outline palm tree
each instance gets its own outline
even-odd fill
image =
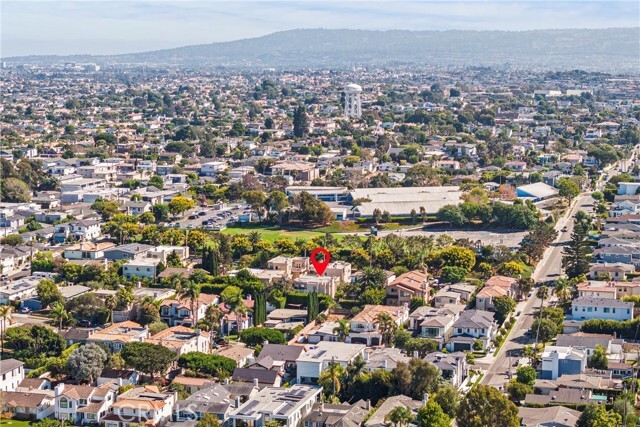
[[[333,359],[327,368],[327,369],[323,371],[318,379],[318,384],[322,386],[327,393],[328,394],[334,397],[338,395],[341,389],[341,383],[346,373],[345,369],[338,363],[337,364]]]
[[[378,329],[381,333],[383,342],[388,346],[390,345],[394,337],[397,327],[394,321],[389,314],[382,312],[377,315],[376,320],[378,324]]]
[[[413,412],[405,406],[397,406],[388,413],[385,417],[385,421],[390,422],[393,426],[397,427],[401,427],[406,425],[415,419]]]
[[[566,279],[562,278],[555,282],[554,288],[554,292],[561,303],[563,303],[570,298],[571,294],[569,287],[569,283]]]
[[[2,325],[1,336],[0,338],[2,342],[1,355],[4,356],[4,343],[5,333],[7,326],[7,322],[12,323],[12,307],[9,305],[2,305],[0,308],[0,316],[2,319]]]
[[[537,330],[535,343],[537,347],[538,340],[538,337],[541,323],[544,300],[548,298],[549,296],[549,289],[545,286],[540,286],[536,292],[536,296],[541,300],[540,309],[540,318],[539,318]]]
[[[238,335],[240,334],[241,330],[241,323],[242,317],[244,317],[247,313],[251,311],[248,307],[246,307],[242,301],[241,299],[240,303],[233,306],[230,311],[234,314],[236,319],[237,325],[237,329]]]
[[[213,337],[218,335],[221,330],[221,326],[220,322],[224,316],[224,313],[217,304],[212,304],[207,307],[205,314],[205,318],[201,321],[211,334],[212,338],[210,342],[213,348],[214,341]]]
[[[248,233],[247,237],[251,243],[255,251],[255,249],[257,244],[262,240],[261,237],[261,233],[257,231],[252,231]]]
[[[360,287],[360,291],[363,292],[370,288],[375,287],[383,287],[386,281],[386,277],[385,273],[381,269],[372,267],[364,267],[362,270],[362,274],[358,280],[358,283]]]
[[[63,324],[64,322],[69,321],[71,317],[69,313],[62,304],[58,303],[54,303],[50,312],[50,313],[53,318],[55,322],[59,324],[59,330],[62,330]]]
[[[117,303],[115,295],[108,295],[105,299],[105,305],[109,310],[109,317],[107,320],[107,324],[109,321],[113,322],[113,311],[116,307]]]
[[[181,285],[182,282],[184,278],[183,273],[171,273],[164,281],[165,286],[166,286],[172,289],[178,289]]]
[[[192,281],[187,281],[180,289],[178,297],[181,299],[186,299],[190,301],[191,310],[192,314],[192,325],[195,329],[197,322],[197,312],[199,308],[199,299],[201,290],[200,285]]]
[[[334,327],[333,332],[336,334],[339,341],[344,342],[348,336],[350,332],[350,323],[344,319],[340,319],[337,323],[336,327]]]

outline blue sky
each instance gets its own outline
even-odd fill
[[[335,28],[389,30],[395,29],[426,30],[468,29],[475,30],[522,30],[556,28],[598,28],[639,26],[640,20],[640,1],[592,1],[588,0],[550,1],[512,1],[498,0],[442,1],[310,0],[292,1],[250,0],[220,1],[157,0],[153,1],[119,0],[0,0],[0,56],[36,54],[111,54],[142,51],[262,36],[277,31],[300,28]]]

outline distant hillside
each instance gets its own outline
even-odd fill
[[[283,31],[257,38],[155,51],[111,56],[36,56],[5,58],[7,62],[23,63],[94,62],[105,64],[141,64],[200,66],[243,66],[276,67],[364,65],[379,65],[399,63],[445,65],[492,65],[508,63],[512,65],[530,68],[578,69],[617,72],[638,70],[640,54],[640,28],[616,28],[610,29],[541,30],[516,32],[498,31],[399,31],[329,30],[316,29]]]

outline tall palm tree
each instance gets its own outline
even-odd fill
[[[339,341],[344,342],[348,336],[350,332],[350,324],[347,320],[341,319],[337,321],[337,325],[334,327],[333,332],[336,334]]]
[[[2,327],[0,339],[2,340],[1,355],[4,356],[4,343],[5,333],[7,326],[7,322],[12,323],[12,307],[9,305],[2,305],[0,308],[0,316],[2,319]]]
[[[195,329],[197,322],[197,312],[199,309],[199,299],[201,290],[200,285],[192,281],[188,281],[182,285],[179,294],[179,299],[185,299],[190,301],[190,306],[192,314],[192,325]]]
[[[541,324],[544,301],[546,299],[549,297],[549,290],[546,286],[542,286],[538,288],[536,292],[536,296],[541,300],[540,307],[540,315],[537,330],[535,343],[537,347],[539,333]]]
[[[405,406],[401,405],[396,407],[389,412],[385,417],[385,421],[391,423],[395,427],[402,427],[408,424],[415,419],[413,412]]]
[[[59,303],[53,303],[50,313],[54,320],[59,326],[59,330],[62,330],[63,324],[71,318],[69,312],[65,309],[63,305]]]
[[[246,307],[242,301],[242,299],[239,304],[234,305],[231,310],[232,313],[234,313],[236,319],[237,325],[237,331],[239,335],[241,331],[241,323],[242,317],[244,317],[247,313],[251,311],[248,307]]]
[[[390,345],[393,338],[397,329],[397,326],[394,321],[389,314],[382,312],[377,315],[376,320],[378,324],[378,329],[381,333],[383,342],[388,346]]]
[[[113,322],[113,312],[117,304],[116,298],[115,295],[108,295],[105,299],[105,305],[108,310],[109,308],[109,317],[107,320],[107,324],[109,321]]]
[[[323,371],[318,379],[318,384],[322,386],[327,393],[335,398],[340,392],[343,378],[344,379],[346,372],[344,368],[338,363],[332,360],[327,369]]]
[[[372,267],[364,267],[362,270],[362,274],[358,280],[358,283],[360,287],[360,291],[363,292],[370,288],[375,287],[383,287],[386,281],[386,277],[385,273],[381,269]]]

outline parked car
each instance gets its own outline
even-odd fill
[[[204,216],[208,213],[204,211],[201,211],[197,214],[200,216]]]
[[[195,219],[199,218],[198,217],[198,215],[194,214],[192,216],[191,214],[188,218],[192,220]]]

